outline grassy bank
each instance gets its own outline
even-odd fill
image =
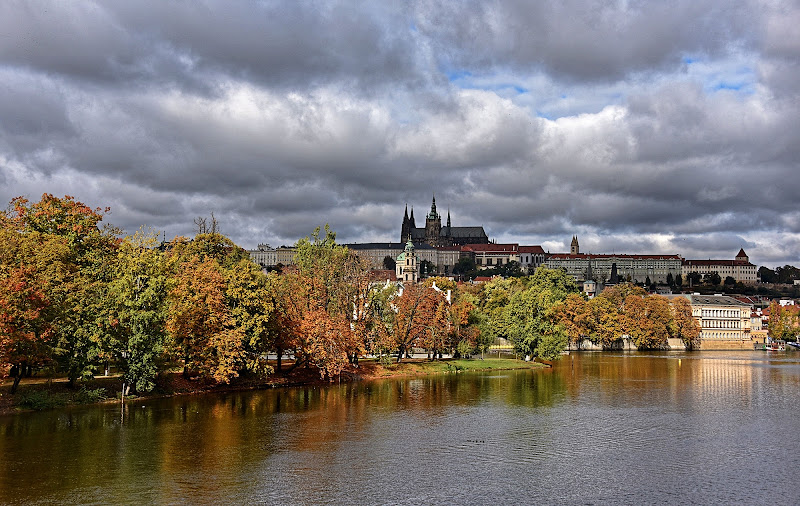
[[[361,368],[369,367],[370,373],[365,372],[360,376],[378,378],[452,373],[468,371],[480,371],[526,369],[547,367],[546,364],[527,362],[521,360],[500,358],[487,358],[485,359],[451,359],[431,361],[426,359],[417,359],[385,365],[375,363],[371,366],[362,361]]]
[[[6,380],[0,387],[0,415],[22,411],[52,409],[72,405],[119,401],[122,379],[118,376],[96,378],[80,383],[72,390],[65,378],[36,378],[24,379],[15,395],[10,394],[11,380]],[[362,359],[357,367],[348,367],[337,380],[343,381],[353,381],[397,377],[408,377],[478,371],[532,369],[549,367],[545,364],[503,358],[430,360],[417,358],[404,360],[400,363],[381,364],[373,359]],[[289,371],[292,363],[284,361],[284,370],[265,379],[238,378],[228,385],[214,383],[198,379],[192,380],[185,379],[179,372],[164,373],[159,376],[155,390],[145,396],[130,396],[131,399],[144,399],[209,392],[222,392],[291,386],[314,385],[323,385],[331,383],[320,378],[317,372],[311,369],[299,368]]]

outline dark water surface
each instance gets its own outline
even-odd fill
[[[13,504],[148,503],[389,504],[616,504],[799,504],[800,492],[800,353],[727,352],[609,354],[587,352],[568,356],[550,370],[448,375],[316,388],[301,388],[165,399],[121,406],[109,405],[0,417],[0,502]]]

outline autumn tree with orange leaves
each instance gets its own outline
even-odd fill
[[[681,339],[684,345],[687,350],[695,350],[700,348],[701,344],[700,334],[701,328],[700,323],[693,317],[691,304],[688,299],[681,297],[677,297],[671,300],[671,305],[673,320],[674,337]]]
[[[60,283],[48,283],[46,295],[51,311],[58,314],[57,323],[52,329],[53,358],[57,360],[73,385],[78,378],[92,376],[97,358],[102,354],[102,343],[109,321],[106,297],[107,285],[112,276],[112,267],[118,242],[118,230],[107,225],[101,227],[101,222],[109,209],[92,208],[68,196],[60,198],[45,193],[39,202],[32,203],[22,197],[13,198],[8,210],[3,213],[2,222],[4,231],[20,234],[42,242],[57,242],[64,246],[56,250],[65,254],[60,259]]]
[[[193,373],[222,382],[227,382],[236,377],[243,365],[244,356],[242,348],[243,336],[241,330],[234,325],[234,321],[225,302],[225,282],[218,263],[213,257],[202,260],[196,254],[179,266],[176,275],[176,284],[169,294],[170,304],[166,327],[170,335],[172,354],[182,359],[184,366],[184,376],[188,377]]]

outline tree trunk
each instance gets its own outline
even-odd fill
[[[279,374],[281,372],[282,360],[283,350],[278,348],[277,353],[277,357],[276,370]]]
[[[18,375],[14,376],[14,380],[10,391],[11,394],[15,394],[17,390],[19,384],[22,378],[22,374],[16,374]]]

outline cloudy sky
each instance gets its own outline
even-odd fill
[[[482,225],[496,241],[540,244],[551,252],[567,251],[572,235],[578,235],[584,252],[678,253],[688,258],[731,258],[743,246],[755,264],[771,266],[800,263],[800,5],[797,1],[637,0],[449,1],[445,0],[347,1],[51,1],[3,0],[0,4],[0,201],[22,194],[36,201],[42,193],[69,194],[92,206],[111,206],[110,222],[132,233],[145,224],[171,236],[193,234],[193,218],[215,214],[224,232],[242,246],[290,244],[328,222],[343,242],[397,241],[406,202],[422,218],[435,191],[440,213],[450,210],[454,226]]]

